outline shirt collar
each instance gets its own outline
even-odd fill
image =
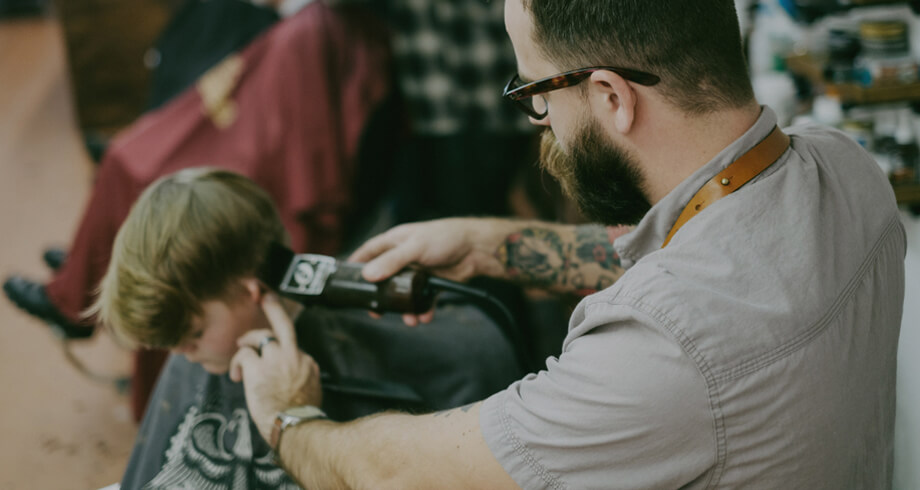
[[[777,123],[776,114],[768,107],[762,106],[761,116],[747,132],[724,149],[714,158],[682,182],[654,206],[650,210],[631,233],[622,236],[614,242],[614,247],[625,267],[630,267],[643,257],[661,248],[671,228],[686,205],[706,182],[744,154],[769,135]]]

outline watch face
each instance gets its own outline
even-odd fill
[[[284,414],[300,419],[321,417],[325,417],[325,415],[318,407],[312,406],[299,406],[301,407],[296,407],[285,410]]]
[[[278,414],[275,420],[270,438],[270,444],[273,449],[277,450],[280,440],[282,432],[287,428],[314,419],[326,419],[327,417],[323,411],[315,406],[302,406],[290,408]]]

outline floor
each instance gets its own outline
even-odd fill
[[[19,273],[35,279],[46,279],[50,274],[41,262],[40,252],[49,245],[66,245],[76,226],[92,180],[92,167],[78,139],[67,73],[61,28],[53,19],[0,20],[0,278]],[[67,360],[60,341],[43,324],[19,312],[4,298],[0,298],[0,455],[0,489],[96,489],[118,481],[127,461],[137,429],[131,419],[128,398],[111,383],[98,381],[81,374]],[[122,377],[130,371],[130,354],[118,348],[103,334],[98,334],[91,340],[74,343],[72,353],[94,372],[106,377]]]

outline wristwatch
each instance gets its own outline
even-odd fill
[[[278,413],[276,416],[272,430],[270,445],[276,451],[278,450],[281,436],[284,430],[288,428],[311,420],[322,419],[328,419],[328,417],[322,410],[315,406],[303,406],[290,408]]]

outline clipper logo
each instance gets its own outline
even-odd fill
[[[336,262],[332,257],[309,254],[301,254],[295,256],[287,272],[280,288],[281,292],[305,296],[319,296],[323,291],[328,277],[336,271]]]
[[[312,264],[305,262],[300,262],[297,266],[293,276],[294,282],[296,282],[299,289],[307,289],[315,276],[315,271]]]

